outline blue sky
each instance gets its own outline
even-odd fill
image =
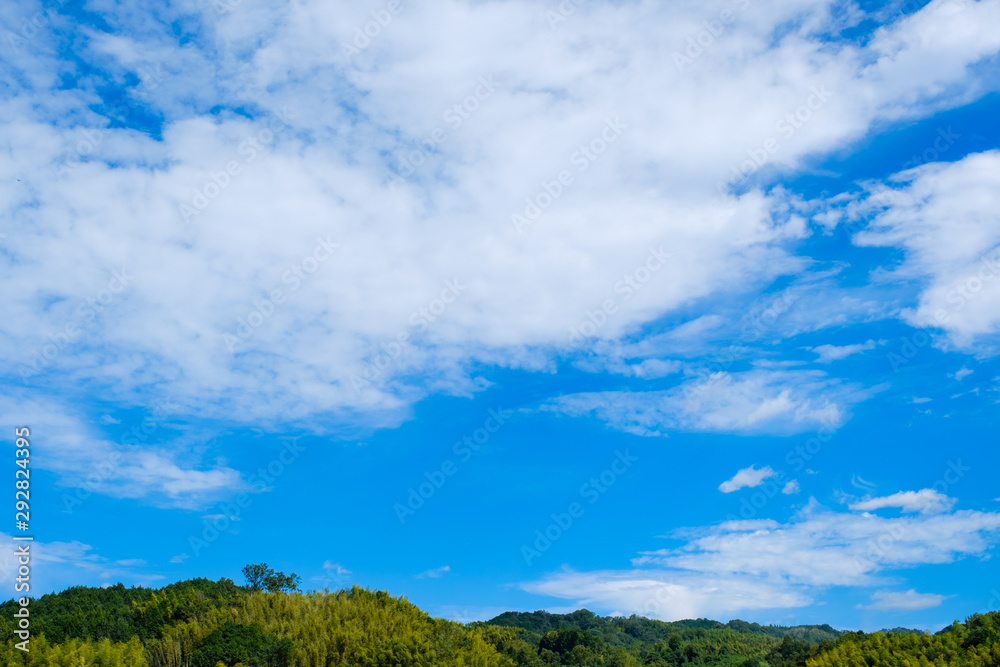
[[[751,620],[766,623],[830,623],[840,628],[937,627],[1000,604],[1000,578],[991,559],[1000,536],[996,406],[1000,393],[1000,76],[1000,3],[988,0],[870,3],[770,0],[657,3],[273,3],[223,0],[213,3],[29,3],[0,9],[2,218],[4,424],[33,428],[32,526],[37,542],[34,593],[80,584],[158,585],[196,576],[235,578],[248,561],[299,573],[308,589],[360,584],[402,594],[435,615],[471,621],[512,609]]]

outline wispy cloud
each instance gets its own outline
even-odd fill
[[[979,340],[979,350],[993,349],[1000,320],[1000,232],[996,224],[996,193],[1000,187],[1000,151],[995,150],[967,156],[955,162],[929,164],[897,175],[892,188],[876,189],[868,207],[858,210],[878,211],[874,221],[867,229],[854,236],[858,245],[903,247],[906,260],[894,271],[898,277],[906,279],[919,278],[924,285],[916,307],[905,310],[903,316],[913,325],[947,333],[951,344],[967,349]],[[959,381],[971,371],[964,368],[953,375]]]
[[[328,560],[323,563],[323,569],[331,572],[335,576],[344,576],[352,574],[352,571],[345,568],[338,563],[337,563]]]
[[[900,492],[889,496],[870,498],[850,504],[850,509],[857,510],[872,511],[885,508],[898,508],[905,512],[915,512],[923,514],[934,514],[948,511],[955,505],[956,499],[948,497],[933,489],[923,489],[919,491],[910,491]]]
[[[967,376],[972,374],[974,371],[967,368],[963,366],[961,369],[950,375],[950,376],[959,381],[963,380]]]
[[[416,578],[441,578],[445,574],[451,572],[451,567],[446,565],[438,568],[428,570],[416,575]]]
[[[151,585],[164,579],[164,575],[149,571],[145,558],[125,558],[114,560],[103,555],[93,546],[79,541],[62,542],[58,541],[48,542],[36,540],[30,543],[32,562],[39,566],[32,570],[32,588],[40,590],[58,590],[85,582],[91,585],[98,585],[108,580],[133,582],[142,585]],[[12,549],[0,558],[0,581],[13,590],[18,571],[18,560]],[[10,535],[0,534],[0,538],[10,541]]]
[[[875,340],[868,340],[867,342],[858,344],[840,346],[836,346],[827,344],[812,348],[813,351],[819,355],[819,361],[822,363],[830,363],[865,351],[874,349],[876,346]]]
[[[622,431],[647,436],[662,436],[673,430],[725,433],[762,433],[789,434],[815,430],[822,426],[835,428],[844,422],[852,405],[865,399],[870,393],[855,386],[845,385],[816,372],[771,370],[763,369],[738,373],[720,373],[701,379],[691,380],[670,390],[641,392],[608,392],[571,394],[548,401],[541,409],[579,417],[591,415]]]
[[[923,594],[911,589],[905,592],[883,591],[877,591],[871,595],[871,604],[857,606],[869,609],[888,611],[916,611],[940,606],[948,596],[932,594]]]
[[[750,467],[740,470],[730,479],[720,484],[719,490],[725,493],[731,493],[744,488],[752,488],[760,485],[765,480],[778,474],[768,466],[757,470],[752,464]]]
[[[220,14],[174,7],[139,23],[119,5],[104,6],[102,24],[122,27],[114,35],[97,26],[84,48],[72,52],[96,73],[67,88],[56,74],[65,68],[60,32],[44,32],[5,56],[17,88],[4,105],[3,157],[13,178],[2,188],[7,214],[4,262],[13,281],[1,330],[5,367],[18,368],[49,346],[73,345],[74,354],[58,354],[45,366],[47,377],[86,382],[113,402],[168,384],[193,413],[246,421],[334,416],[383,425],[397,423],[429,391],[474,392],[469,360],[487,358],[536,369],[583,319],[615,298],[619,309],[600,337],[615,338],[709,299],[743,296],[809,269],[789,245],[811,233],[804,217],[756,188],[732,195],[724,187],[780,121],[824,88],[823,120],[798,128],[767,160],[768,169],[796,171],[807,157],[839,150],[883,122],[919,117],[968,99],[987,75],[970,66],[998,50],[993,3],[966,3],[957,17],[930,9],[884,27],[863,43],[830,39],[827,25],[850,26],[863,15],[842,16],[825,0],[808,6],[782,2],[753,21],[738,21],[693,64],[697,72],[669,66],[664,44],[681,44],[702,30],[707,11],[702,3],[597,3],[553,32],[531,3],[430,5],[407,12],[405,33],[395,27],[347,62],[333,44],[350,43],[368,15],[352,5],[331,12],[316,1]],[[913,182],[914,202],[879,217],[875,233],[858,242],[903,244],[913,256],[934,245],[969,255],[945,221],[953,218],[970,229],[989,215],[990,155],[945,169],[924,169]],[[496,220],[496,211],[513,211],[572,162],[581,145],[617,116],[632,127],[544,213],[526,243],[501,218],[487,235],[468,220]],[[376,356],[455,277],[477,286],[446,312],[418,329],[380,381],[358,392],[347,371]],[[477,112],[426,155],[427,165],[390,193],[402,163],[486,77],[496,79],[496,89]],[[912,260],[936,282],[911,320],[922,321],[946,295],[957,262],[938,263],[928,252]],[[101,80],[141,80],[120,92],[143,109],[123,121],[93,102]],[[992,287],[946,326],[955,331],[988,332],[993,325]],[[127,264],[136,278],[114,306],[91,318],[87,303],[101,295],[109,272]],[[665,244],[671,257],[649,289],[622,283],[651,247]],[[308,259],[318,237],[331,235],[344,251],[313,273]],[[223,334],[257,321],[239,356],[226,353]],[[52,177],[88,132],[97,132],[79,166]],[[663,377],[669,366],[640,363],[626,367],[635,378]],[[198,191],[206,204],[193,224],[180,213]],[[204,40],[179,42],[172,25],[186,20]],[[607,63],[611,52],[630,65],[628,77]],[[833,326],[846,305],[837,302],[821,320]],[[775,80],[774,62],[803,64]],[[787,37],[757,50],[779,29]],[[148,216],[141,230],[133,222],[139,209]],[[546,44],[545,63],[536,61],[537,44]],[[942,102],[941,90],[968,91]],[[762,410],[786,411],[784,398]],[[281,303],[270,303],[274,289],[285,289]],[[581,53],[579,43],[607,45]],[[246,139],[264,137],[251,152]]]
[[[82,488],[86,493],[77,495],[69,494],[70,499],[97,493],[119,498],[142,498],[165,507],[202,508],[229,493],[249,490],[239,471],[222,465],[197,465],[196,458],[187,451],[188,447],[195,448],[197,444],[171,434],[171,430],[150,420],[142,422],[145,429],[137,431],[143,440],[129,430],[116,442],[109,440],[78,414],[78,409],[47,397],[33,396],[22,398],[8,396],[0,399],[0,417],[11,421],[45,424],[47,437],[36,445],[37,451],[48,453],[35,459],[34,466],[51,471],[57,475],[61,484],[71,490]],[[157,418],[160,422],[170,418],[164,415]]]
[[[632,560],[633,570],[578,572],[569,569],[522,585],[523,590],[627,613],[645,613],[666,620],[701,617],[727,617],[747,610],[803,607],[814,603],[829,588],[871,587],[888,584],[885,574],[921,565],[950,563],[964,555],[983,555],[1000,540],[1000,513],[968,510],[892,518],[829,510],[812,501],[785,524],[769,519],[724,522],[716,526],[678,531],[673,537],[687,540],[681,547],[644,552]],[[926,603],[934,598],[906,596],[902,599],[886,594],[884,599],[875,597],[875,604]]]

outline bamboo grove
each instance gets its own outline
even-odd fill
[[[714,665],[726,667],[1000,667],[1000,613],[977,614],[933,634],[902,629],[877,633],[839,632],[828,626],[777,627],[734,621],[725,624],[704,619],[667,623],[640,617],[600,617],[584,609],[567,615],[509,612],[484,623],[461,624],[429,616],[404,598],[358,587],[334,592],[298,592],[297,577],[260,569],[243,587],[226,578],[216,581],[198,578],[157,589],[117,585],[105,588],[76,587],[31,601],[34,634],[29,653],[16,649],[13,618],[16,601],[0,604],[0,667],[326,667],[334,665],[382,666],[543,667],[562,664],[583,667],[672,667],[682,665]]]

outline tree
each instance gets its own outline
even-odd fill
[[[201,646],[194,652],[191,662],[192,667],[217,667],[217,663],[230,664],[241,662],[248,667],[286,667],[290,664],[292,643],[289,639],[278,639],[275,635],[265,634],[257,624],[244,625],[227,624],[209,634]]]
[[[264,590],[271,592],[287,592],[300,590],[298,586],[301,581],[301,577],[293,572],[290,576],[278,571],[268,567],[267,562],[258,564],[248,564],[241,570],[246,580],[246,587],[252,592]]]

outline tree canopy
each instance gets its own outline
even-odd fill
[[[260,591],[277,592],[282,591],[289,592],[298,590],[302,578],[293,572],[290,576],[268,567],[267,563],[247,564],[241,571],[246,579],[246,587],[252,592]]]

